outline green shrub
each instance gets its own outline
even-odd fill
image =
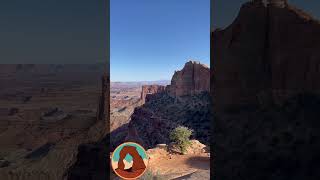
[[[138,179],[143,180],[163,180],[164,178],[158,173],[154,173],[149,169],[147,169],[145,173]]]
[[[190,129],[186,127],[182,126],[179,126],[173,130],[170,134],[170,140],[174,142],[180,149],[183,154],[185,153],[187,148],[190,144],[190,139],[189,139],[192,134],[193,130]]]

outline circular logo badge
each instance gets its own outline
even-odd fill
[[[148,157],[146,152],[144,148],[140,145],[136,143],[132,142],[125,142],[117,147],[112,154],[111,160],[111,164],[114,171],[118,176],[122,178],[127,180],[136,179],[143,175],[147,168],[148,162]]]

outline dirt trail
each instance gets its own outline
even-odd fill
[[[201,174],[202,179],[210,179],[210,157],[205,153],[201,154],[189,155],[170,155],[153,159],[150,159],[149,166],[152,171],[158,173],[166,179],[194,179],[193,177],[197,176]]]

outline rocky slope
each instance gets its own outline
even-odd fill
[[[143,103],[146,101],[147,96],[151,94],[160,93],[165,91],[165,86],[157,85],[143,85],[142,88],[141,95],[141,99]]]
[[[216,153],[215,164],[215,175],[217,179],[281,179],[285,177],[289,179],[318,179],[320,174],[315,169],[315,160],[319,157],[319,132],[315,129],[320,125],[317,120],[320,115],[318,109],[320,109],[320,84],[318,80],[320,76],[320,22],[309,15],[282,0],[265,1],[259,0],[254,0],[243,5],[237,17],[231,25],[222,30],[215,30],[211,36],[212,59],[214,76],[213,81],[214,86],[213,93],[215,113],[214,130],[214,148]]]
[[[99,100],[99,105],[97,111],[97,121],[95,125],[91,127],[88,133],[88,137],[94,137],[83,143],[77,146],[76,155],[71,164],[69,164],[68,169],[64,173],[64,178],[70,180],[85,180],[89,179],[100,180],[107,179],[109,176],[109,172],[106,170],[110,169],[109,157],[108,156],[110,140],[110,113],[110,79],[107,72],[102,76],[102,85],[101,94]]]
[[[118,134],[112,135],[123,139],[118,142],[119,143],[125,140],[135,141],[142,144],[147,148],[153,147],[154,145],[164,143],[169,143],[169,133],[171,130],[179,125],[183,125],[195,130],[194,137],[204,143],[209,143],[210,133],[210,127],[211,113],[210,106],[211,104],[209,92],[208,93],[210,80],[209,75],[209,68],[203,65],[198,62],[190,61],[184,67],[181,71],[176,72],[172,79],[172,84],[167,86],[164,93],[161,88],[160,92],[153,94],[149,94],[147,97],[148,100],[141,106],[136,108],[133,113],[128,128],[129,133],[120,135]]]
[[[163,86],[158,86],[154,89],[148,90],[150,86],[145,86],[145,93],[141,93],[146,100],[145,104],[135,109],[129,124],[124,124],[120,127],[114,129],[111,133],[106,135],[103,139],[95,142],[83,144],[79,146],[76,161],[65,174],[69,180],[77,179],[106,179],[109,175],[107,169],[110,169],[109,158],[105,152],[112,151],[116,146],[124,141],[133,141],[148,145],[144,147],[150,147],[161,142],[168,142],[168,131],[176,126],[184,123],[185,125],[190,127],[194,126],[198,131],[195,132],[194,136],[207,143],[209,136],[210,108],[209,92],[200,91],[192,95],[186,95],[176,100],[177,97],[173,97],[166,92]],[[103,87],[98,113],[98,117],[104,117],[106,124],[108,123],[109,117],[104,113],[106,112],[105,107],[109,105],[108,98],[104,98],[106,94]],[[111,149],[107,148],[109,143],[111,143]],[[117,106],[120,104],[111,104]],[[106,83],[110,81],[102,81]],[[165,134],[161,134],[163,130]],[[98,118],[98,120],[103,119],[103,118]],[[206,171],[206,176],[209,174]],[[200,79],[196,77],[197,81]]]

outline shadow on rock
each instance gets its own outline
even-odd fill
[[[200,156],[196,157],[191,157],[187,159],[187,164],[192,167],[197,169],[206,170],[210,170],[210,157],[207,157]]]

